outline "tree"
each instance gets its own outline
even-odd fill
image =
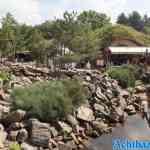
[[[143,31],[144,27],[144,21],[143,21],[141,16],[137,11],[133,11],[129,16],[129,20],[128,18],[129,22],[129,25],[133,27],[135,29],[139,31]]]
[[[146,15],[145,14],[143,19],[144,23],[144,28],[143,32],[146,34],[150,34],[150,17],[149,17]]]
[[[16,51],[23,51],[30,50],[28,48],[30,43],[29,38],[30,40],[30,36],[33,30],[33,27],[29,26],[25,24],[20,25],[20,23],[17,27],[16,34]]]
[[[53,47],[55,47],[54,42],[53,40],[48,40],[44,39],[43,35],[42,34],[39,30],[35,29],[34,29],[31,34],[28,43],[29,41],[29,48],[33,55],[33,58],[37,61],[38,65],[40,63],[47,63],[48,56],[50,55],[54,55],[55,48]]]
[[[117,21],[118,24],[128,25],[129,21],[128,23],[128,17],[123,13],[122,13],[118,16]]]
[[[7,13],[5,17],[3,18],[2,19],[1,25],[2,24],[0,39],[0,46],[2,55],[7,55],[11,53],[15,53],[16,49],[16,32],[18,24],[17,22],[10,13]]]
[[[94,30],[100,28],[107,24],[110,24],[110,18],[107,17],[106,14],[101,13],[94,11],[90,10],[88,11],[83,11],[77,18],[78,22],[81,24],[83,24],[90,25],[93,31]]]

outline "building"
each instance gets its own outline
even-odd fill
[[[149,64],[150,64],[150,47],[128,47],[122,46],[124,47],[109,47],[104,50],[104,56],[106,64],[118,65],[131,63],[132,64],[139,64],[140,62],[145,63],[145,62]]]
[[[28,62],[33,61],[32,54],[30,51],[24,51],[20,52],[16,52],[15,54],[15,58],[17,61],[18,62]]]

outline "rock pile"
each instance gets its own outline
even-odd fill
[[[95,138],[101,135],[101,134],[110,132],[112,128],[118,123],[123,122],[127,115],[134,114],[138,108],[139,103],[138,94],[140,93],[144,93],[145,91],[144,87],[137,87],[131,96],[132,92],[128,90],[121,89],[116,80],[111,79],[106,75],[99,72],[95,70],[91,71],[87,70],[76,70],[72,71],[61,71],[60,77],[65,75],[69,78],[80,78],[84,86],[88,89],[89,97],[87,102],[81,106],[75,111],[73,115],[68,114],[68,116],[62,120],[58,120],[52,121],[56,123],[43,123],[36,119],[32,118],[26,118],[26,112],[22,110],[18,110],[11,112],[9,112],[11,100],[9,103],[7,99],[1,100],[4,104],[4,105],[0,103],[0,118],[2,123],[0,126],[0,136],[3,136],[0,139],[0,148],[2,147],[4,150],[5,141],[17,141],[20,143],[23,150],[36,150],[40,147],[41,149],[60,150],[66,150],[85,149],[86,143],[90,137]],[[10,82],[14,84],[23,85],[31,84],[36,81],[52,79],[48,69],[44,69],[34,68],[30,66],[11,65],[7,65],[13,74],[14,78]],[[7,134],[7,140],[5,139]],[[21,83],[24,81],[26,83]]]

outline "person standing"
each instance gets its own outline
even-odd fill
[[[148,101],[146,100],[142,100],[141,105],[141,110],[143,118],[144,120],[145,118],[148,123],[150,126],[149,122],[150,123],[149,109],[148,105]]]

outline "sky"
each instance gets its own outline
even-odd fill
[[[95,10],[99,12],[105,13],[109,16],[111,17],[113,23],[116,19],[118,15],[122,12],[126,12],[127,14],[135,10],[139,11],[142,14],[146,14],[150,16],[150,0],[0,0],[0,18],[4,16],[8,12],[10,12],[20,23],[24,23],[28,24],[33,25],[39,24],[47,20],[54,19],[56,16],[56,18],[61,17],[64,11],[72,11],[74,10],[80,12],[84,10]]]

